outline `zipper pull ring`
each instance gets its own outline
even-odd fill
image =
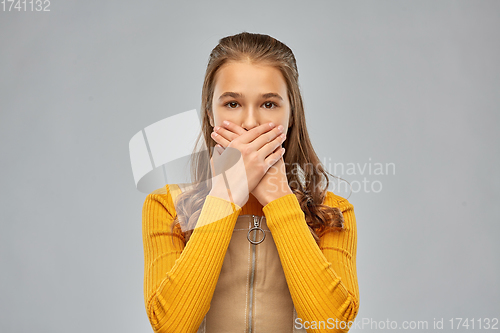
[[[260,221],[265,217],[264,216],[260,216],[260,220],[259,222],[259,216],[254,216],[256,215],[253,216],[254,220],[254,227],[253,227],[248,231],[247,238],[249,241],[251,243],[255,245],[259,244],[264,241],[264,240],[266,236],[265,230],[263,230],[260,226]],[[251,240],[250,237],[250,233],[254,230],[261,231],[263,235],[261,239],[257,241]]]

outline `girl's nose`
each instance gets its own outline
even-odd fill
[[[247,130],[247,131],[250,130],[255,127],[259,126],[259,122],[254,111],[255,110],[246,110],[248,111],[244,113],[244,115],[241,127]]]

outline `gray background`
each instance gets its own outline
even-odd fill
[[[309,131],[319,156],[335,163],[395,163],[395,174],[369,174],[339,175],[351,182],[378,181],[384,186],[379,193],[360,191],[351,195],[358,224],[358,270],[361,304],[357,320],[392,321],[444,320],[444,331],[451,331],[450,318],[500,318],[499,213],[500,191],[498,135],[500,96],[500,1],[253,1],[249,2],[219,1],[190,3],[155,1],[52,1],[49,12],[0,12],[0,154],[1,158],[0,193],[0,332],[152,332],[144,309],[141,210],[146,195],[135,188],[127,144],[134,134],[156,121],[200,106],[201,85],[209,53],[221,37],[245,31],[269,34],[290,46],[297,57]]]

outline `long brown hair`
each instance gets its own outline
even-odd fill
[[[212,101],[214,90],[214,78],[219,68],[229,61],[249,61],[254,64],[264,64],[272,66],[280,70],[286,82],[291,109],[291,116],[287,138],[283,144],[286,152],[284,158],[288,182],[300,205],[305,214],[306,221],[313,236],[318,244],[320,235],[327,231],[342,230],[344,222],[341,210],[323,204],[329,184],[328,175],[313,148],[307,130],[303,104],[298,82],[299,76],[295,58],[291,49],[281,42],[267,35],[245,32],[237,34],[220,39],[218,44],[212,51],[209,58],[202,90],[202,102],[201,107],[202,129],[198,137],[196,147],[192,155],[191,166],[191,178],[193,182],[193,187],[179,195],[176,201],[176,219],[172,226],[172,233],[175,227],[185,230],[183,234],[185,243],[189,240],[200,214],[205,199],[211,188],[210,156],[216,143],[211,138],[212,127],[209,120],[212,115]],[[204,140],[208,153],[201,153],[197,151]]]

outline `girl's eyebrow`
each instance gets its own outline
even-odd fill
[[[225,97],[239,98],[243,98],[244,97],[243,94],[234,92],[224,92],[224,93],[220,95],[219,100],[223,99]],[[261,94],[262,98],[270,98],[274,97],[279,99],[283,101],[283,99],[279,94],[275,93],[268,93],[264,94]]]

